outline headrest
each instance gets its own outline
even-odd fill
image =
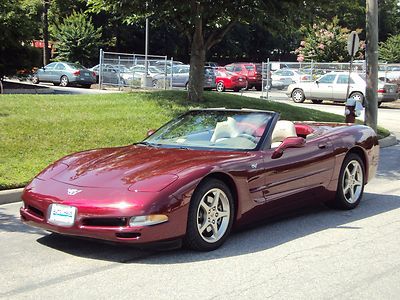
[[[237,127],[236,121],[232,117],[228,117],[226,121],[219,122],[218,121],[212,137],[210,141],[214,144],[218,139],[223,138],[227,138],[236,137],[239,135],[239,131]]]
[[[279,120],[276,124],[272,134],[272,143],[277,142],[282,142],[285,138],[290,137],[296,137],[296,131],[294,123],[290,121],[284,120]]]

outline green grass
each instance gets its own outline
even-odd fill
[[[30,179],[51,162],[67,154],[80,150],[129,144],[143,139],[148,129],[157,128],[167,121],[188,109],[201,106],[205,107],[250,108],[280,111],[281,119],[344,122],[343,116],[298,107],[271,101],[261,100],[233,95],[210,92],[205,93],[205,102],[200,105],[186,102],[186,92],[170,91],[162,92],[139,92],[127,94],[89,95],[1,95],[0,100],[0,189],[6,189],[24,186]],[[382,129],[379,134],[388,135]]]

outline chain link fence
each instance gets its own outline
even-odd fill
[[[171,87],[171,81],[173,68],[171,68],[175,63],[174,61],[166,56],[151,55],[133,54],[125,53],[107,52],[100,50],[99,64],[91,69],[96,73],[96,74],[100,89],[102,89],[106,86],[116,87],[120,89],[124,87],[137,88],[151,88],[166,89]]]

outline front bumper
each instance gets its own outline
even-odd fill
[[[93,191],[93,188],[85,188],[86,196],[83,191],[80,199],[68,200],[61,199],[57,196],[51,196],[29,190],[25,190],[22,196],[24,206],[20,208],[21,220],[26,224],[60,234],[105,240],[119,243],[138,244],[145,244],[168,240],[176,239],[184,236],[186,229],[188,206],[186,205],[169,208],[164,211],[159,212],[168,216],[168,221],[157,225],[129,227],[129,217],[147,214],[143,205],[128,204],[132,201],[126,200],[125,205],[121,206],[121,203],[110,201],[104,201],[102,200],[116,194],[116,191],[107,190]],[[68,227],[53,225],[48,222],[49,214],[49,205],[56,203],[77,207],[77,211],[73,225]],[[127,192],[143,198],[149,197],[148,193],[137,193]],[[97,199],[88,199],[91,192],[95,198],[97,194],[105,196]],[[63,184],[55,182],[56,189]],[[40,181],[38,185],[44,185]],[[142,204],[148,202],[145,199]]]

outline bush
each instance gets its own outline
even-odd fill
[[[295,50],[295,52],[298,56],[298,61],[310,61],[312,60],[320,62],[346,62],[350,61],[350,57],[347,51],[347,40],[350,30],[338,25],[339,19],[337,17],[333,18],[332,23],[326,22],[321,22],[308,27],[302,27],[301,30],[304,34],[304,40],[301,40],[300,47]],[[356,55],[356,59],[363,59],[364,57],[362,52],[365,47],[365,41],[360,41],[361,49]],[[357,30],[358,34],[362,30]]]
[[[98,46],[101,35],[101,27],[96,29],[95,29],[91,18],[82,13],[73,12],[70,16],[65,19],[63,23],[58,26],[58,32],[54,35],[58,41],[57,46],[57,55],[56,60],[74,62],[78,62],[84,65],[92,63],[98,55]]]
[[[399,63],[400,61],[400,34],[392,36],[391,36],[384,42],[380,42],[379,52],[379,59],[385,61],[389,63]]]

